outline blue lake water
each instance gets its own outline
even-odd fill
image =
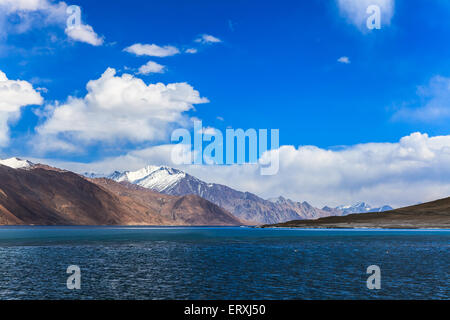
[[[450,231],[440,230],[321,230],[230,228],[212,228],[48,227],[0,227],[0,299],[450,299],[449,261]],[[66,285],[68,265],[78,265],[81,269],[81,290],[69,290]],[[366,268],[371,265],[378,265],[381,270],[381,290],[368,290]]]

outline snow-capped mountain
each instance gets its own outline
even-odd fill
[[[48,166],[42,164],[34,166],[29,169],[11,169],[0,164],[0,225],[146,225],[201,226],[206,225],[229,226],[243,225],[243,223],[230,213],[206,200],[194,195],[178,197],[156,193],[134,185],[117,183],[108,179],[87,179],[75,173]]]
[[[227,186],[213,183],[208,183],[177,169],[164,166],[148,166],[142,169],[135,171],[115,172],[110,175],[92,173],[84,173],[85,176],[92,179],[105,177],[120,182],[126,182],[161,193],[176,196],[196,195],[230,212],[240,220],[257,224],[274,224],[293,220],[314,219],[330,216],[340,216],[355,213],[378,212],[392,210],[391,206],[384,206],[380,208],[373,208],[365,203],[359,203],[352,206],[342,206],[335,208],[325,207],[321,209],[316,208],[305,202],[297,202],[281,197],[268,200],[261,198],[254,194],[235,190]],[[16,169],[22,169],[44,167],[56,170],[44,165],[36,165],[30,161],[17,158],[0,160],[0,165]]]
[[[148,166],[146,167],[134,172],[127,171],[122,173],[117,171],[108,177],[109,178],[118,182],[122,182],[124,181],[144,187],[158,192],[170,194],[172,189],[184,179],[187,177],[187,174],[179,170],[163,166]],[[197,180],[196,178],[189,176],[190,180]],[[196,183],[201,182],[198,180]]]
[[[0,165],[2,165],[15,169],[21,169],[28,168],[34,165],[33,163],[27,160],[23,160],[15,157],[7,159],[3,160],[0,160]]]
[[[353,205],[341,206],[336,207],[336,209],[342,211],[344,215],[346,215],[356,213],[379,212],[381,212],[393,210],[393,208],[387,205],[381,207],[375,208],[371,207],[371,206],[364,202],[360,202]]]
[[[197,195],[229,211],[239,218],[243,220],[259,223],[269,224],[301,219],[314,219],[341,213],[338,211],[326,211],[313,207],[307,203],[295,202],[281,197],[271,201],[263,199],[251,193],[238,191],[224,185],[204,182],[182,171],[164,166],[148,166],[140,170],[132,172],[128,171],[124,172],[115,172],[107,177],[118,182],[128,182],[163,193],[172,195],[181,196],[191,194]]]

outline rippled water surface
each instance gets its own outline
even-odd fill
[[[449,265],[450,231],[438,230],[429,231],[331,230],[258,229],[250,228],[93,228],[0,227],[0,299],[432,299],[450,299]],[[78,265],[81,269],[81,290],[69,290],[66,286],[68,265]],[[378,265],[381,269],[381,290],[368,290],[366,268],[371,265]]]

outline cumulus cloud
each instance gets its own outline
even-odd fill
[[[350,59],[346,56],[341,56],[343,57],[340,57],[337,61],[344,64],[349,64],[351,63]]]
[[[372,5],[376,5],[380,8],[381,20],[381,27],[384,25],[390,25],[392,19],[394,14],[395,0],[337,0],[338,7],[341,15],[350,23],[354,25],[363,31],[368,30],[366,25],[367,19],[371,15],[367,13],[367,8]]]
[[[170,164],[171,162],[172,153],[176,145],[172,144],[164,144],[138,150],[131,151],[123,155],[115,157],[108,157],[100,161],[90,163],[70,162],[47,159],[26,157],[31,161],[35,163],[45,163],[60,168],[71,170],[75,172],[83,173],[87,172],[109,174],[115,171],[137,170],[146,166],[149,164],[161,165]]]
[[[374,205],[388,204],[398,207],[450,196],[450,136],[430,137],[426,134],[414,133],[401,139],[396,143],[372,143],[356,145],[338,151],[309,146],[303,146],[296,148],[292,146],[283,146],[273,152],[279,153],[279,174],[272,176],[261,176],[258,165],[232,166],[189,166],[183,169],[206,181],[227,184],[237,189],[253,192],[265,198],[275,197],[281,195],[300,201],[306,200],[317,206],[334,206],[364,201]]]
[[[292,146],[282,146],[278,150],[270,151],[279,153],[280,161],[280,169],[278,174],[273,176],[261,176],[259,165],[232,165],[228,166],[188,165],[177,165],[172,162],[172,150],[177,145],[163,145],[130,152],[124,155],[88,164],[72,163],[53,163],[57,166],[81,172],[89,171],[107,173],[117,170],[136,170],[149,164],[173,166],[189,173],[205,181],[224,184],[239,190],[252,192],[266,198],[276,197],[280,195],[299,201],[307,201],[316,206],[334,206],[365,201],[375,206],[387,204],[398,207],[450,196],[450,136],[442,136],[430,137],[426,134],[414,133],[394,143],[371,143],[355,145],[342,150],[331,150],[310,146],[303,146],[296,148]]]
[[[59,149],[67,151],[76,151],[78,146],[83,146],[98,143],[112,144],[118,142],[138,143],[156,141],[166,138],[170,126],[176,123],[184,123],[186,119],[184,112],[192,109],[194,104],[199,104],[209,102],[187,83],[174,83],[165,85],[161,83],[147,85],[144,81],[129,74],[117,76],[115,69],[108,68],[100,78],[96,80],[89,81],[87,85],[87,94],[84,98],[69,97],[65,103],[46,106],[46,118],[44,123],[36,128],[38,135],[34,142],[38,149],[45,150]]]
[[[22,107],[30,105],[38,105],[42,104],[43,100],[39,92],[35,90],[29,82],[18,80],[9,80],[6,75],[6,74],[0,71],[0,146],[4,146],[8,144],[9,140],[9,123],[18,119],[20,115],[20,111]]]
[[[50,10],[54,9],[54,5],[51,1],[45,0],[0,0],[0,4],[8,13],[19,11],[29,11],[46,10]]]
[[[166,68],[165,67],[165,66],[159,64],[153,61],[149,61],[144,65],[139,68],[139,74],[143,74],[146,75],[152,73],[164,73]]]
[[[172,56],[180,53],[179,49],[173,46],[166,45],[162,47],[155,44],[144,44],[138,43],[124,49],[126,52],[134,54],[138,56],[144,56],[165,57]]]
[[[40,27],[51,24],[61,24],[65,22],[65,18],[67,6],[64,2],[54,2],[46,0],[0,0],[0,36],[5,37],[11,33],[24,33],[36,26]],[[16,16],[17,18],[14,23],[10,23],[11,16]]]
[[[204,34],[195,40],[195,42],[206,44],[218,43],[222,42],[220,39],[215,37],[211,35],[205,34]]]
[[[450,78],[439,76],[435,76],[430,81],[428,85],[419,87],[417,91],[418,96],[422,103],[422,105],[418,107],[403,107],[394,114],[393,118],[394,120],[417,121],[426,122],[448,120],[450,117]]]
[[[187,53],[194,54],[198,52],[198,50],[194,48],[189,48],[184,51]]]
[[[42,0],[0,0],[0,12],[8,16],[16,14],[21,22],[17,24],[9,24],[5,21],[1,27],[4,36],[10,31],[17,33],[23,33],[34,27],[39,27],[47,25],[57,25],[64,26],[66,35],[72,40],[87,43],[96,46],[103,45],[103,38],[97,35],[97,34],[90,25],[80,23],[80,25],[75,27],[66,27],[68,15],[68,6],[64,1]]]
[[[65,33],[73,40],[90,44],[94,46],[101,46],[104,42],[103,38],[98,36],[97,34],[90,25],[79,25],[81,26],[70,27],[69,29],[69,27],[65,29]]]

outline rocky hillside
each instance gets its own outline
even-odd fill
[[[71,172],[56,169],[44,166],[20,166],[17,170],[0,164],[0,225],[181,225],[241,225],[241,221],[225,210],[206,200],[194,195],[180,197],[160,194],[146,189],[127,184],[122,184],[106,179],[88,179]]]

